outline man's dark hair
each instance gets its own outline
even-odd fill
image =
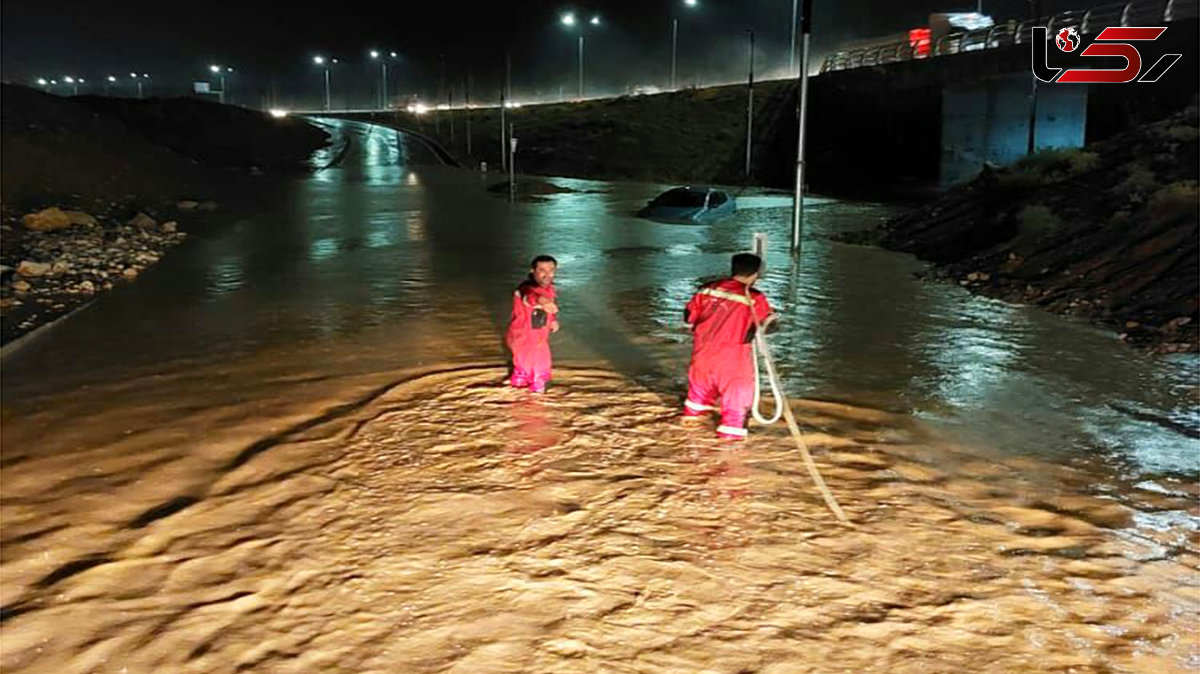
[[[530,269],[535,269],[539,263],[544,262],[548,262],[553,263],[557,268],[557,261],[554,257],[547,255],[540,255],[535,257],[530,264]]]
[[[756,255],[748,253],[739,253],[732,256],[731,269],[731,276],[750,276],[760,271],[762,264],[761,258]]]

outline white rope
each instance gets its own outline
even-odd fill
[[[774,424],[783,416],[784,398],[765,339],[762,334],[762,329],[756,329],[756,334],[752,344],[752,356],[754,364],[754,395],[751,410],[754,419],[758,424],[769,425]],[[761,410],[760,357],[765,365],[768,376],[768,383],[774,403],[773,414],[768,418],[763,416]]]
[[[751,315],[756,327],[755,336],[755,396],[752,410],[755,420],[761,423],[774,423],[763,421],[758,413],[758,370],[757,355],[761,354],[766,367],[773,395],[776,402],[776,414],[773,419],[777,420],[780,413],[784,416],[792,436],[800,450],[807,469],[828,507],[838,520],[844,524],[852,524],[823,480],[803,438],[793,413],[785,397],[766,344],[763,326],[758,319],[751,301]],[[749,286],[746,287],[746,298],[751,299]]]

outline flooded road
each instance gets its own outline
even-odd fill
[[[662,186],[555,179],[576,191],[512,206],[484,191],[482,175],[438,166],[431,153],[380,127],[332,122],[343,135],[311,178],[263,196],[261,207],[180,247],[136,284],[107,296],[4,361],[0,665],[6,672],[594,672],[1167,672],[1200,670],[1196,356],[1150,359],[1087,325],[915,280],[916,262],[893,253],[829,242],[830,233],[872,226],[890,213],[885,207],[814,199],[798,273],[785,251],[790,201],[775,194],[743,193],[737,216],[713,228],[660,225],[631,217]],[[767,232],[771,247],[763,289],[785,317],[772,346],[818,462],[856,527],[840,528],[819,501],[783,428],[757,429],[741,452],[724,451],[704,430],[678,426],[688,349],[681,308],[700,279],[725,273],[730,253],[748,248],[753,232]],[[537,400],[499,386],[510,290],[537,252],[558,257],[563,330],[555,343],[557,381]]]

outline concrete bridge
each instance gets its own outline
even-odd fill
[[[823,62],[821,75],[813,79],[812,163],[829,166],[849,149],[864,159],[863,175],[869,179],[910,180],[949,186],[971,178],[987,163],[1006,165],[1027,154],[1031,137],[1036,150],[1079,146],[1110,136],[1133,124],[1160,117],[1187,104],[1197,92],[1198,0],[1140,0],[1021,22],[1009,22],[980,30],[935,36],[927,45],[895,41],[832,54]],[[1032,30],[1036,26],[1047,26],[1050,64],[1067,66],[1066,57],[1052,44],[1056,31],[1073,26],[1087,42],[1108,26],[1165,26],[1169,29],[1154,43],[1140,43],[1144,72],[1165,52],[1183,56],[1158,82],[1118,84],[1061,84],[1036,82],[1031,70]],[[1074,58],[1071,67],[1122,68],[1121,58]]]

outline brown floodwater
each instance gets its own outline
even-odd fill
[[[900,255],[831,243],[823,234],[873,224],[891,211],[881,206],[816,199],[799,271],[774,247],[762,286],[784,315],[785,329],[772,340],[806,440],[853,526],[841,526],[823,506],[784,427],[757,428],[737,450],[716,442],[711,429],[678,423],[688,342],[676,323],[691,288],[764,230],[776,248],[788,231],[785,197],[744,193],[738,215],[723,228],[671,227],[629,217],[656,186],[559,180],[580,191],[511,207],[482,192],[479,176],[427,165],[392,132],[348,124],[346,158],[229,226],[194,238],[134,286],[108,296],[5,359],[0,478],[0,667],[4,672],[964,672],[1183,672],[1200,670],[1200,519],[1196,474],[1196,359],[1149,359],[1086,325],[914,280],[916,264]],[[500,341],[510,289],[531,253],[558,255],[564,331],[556,337],[556,382],[544,397],[506,389]]]

